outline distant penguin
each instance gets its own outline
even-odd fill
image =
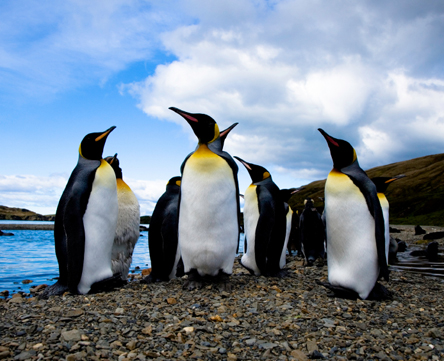
[[[307,199],[304,201],[305,207],[301,214],[299,226],[300,230],[301,238],[302,251],[308,266],[312,266],[317,258],[324,258],[325,250],[324,246],[325,236],[324,224],[318,211],[314,206],[313,199]]]
[[[244,194],[245,203],[244,206],[244,216],[245,238],[247,245],[247,250],[241,258],[241,264],[252,274],[256,275],[273,276],[281,277],[285,274],[281,267],[282,261],[282,256],[285,251],[285,241],[287,230],[286,222],[287,214],[287,210],[281,196],[279,188],[273,181],[269,172],[261,166],[246,162],[238,157],[234,157],[243,164],[249,173],[253,183],[248,187]]]
[[[281,197],[284,202],[285,206],[287,210],[286,217],[286,235],[284,247],[281,259],[281,268],[285,267],[285,262],[286,250],[291,255],[291,251],[301,251],[299,231],[299,216],[297,211],[293,211],[289,204],[289,200],[292,195],[305,188],[303,187],[298,187],[300,188],[282,189],[280,191]]]
[[[394,177],[375,177],[370,180],[375,184],[377,191],[377,195],[379,199],[382,209],[384,218],[385,230],[385,246],[386,258],[388,262],[389,260],[390,236],[389,213],[389,203],[385,195],[385,192],[387,188],[392,182],[404,177],[406,175],[399,175]]]
[[[123,180],[122,170],[116,153],[113,157],[106,157],[105,160],[110,164],[114,171],[116,176],[118,204],[119,211],[118,216],[117,227],[112,250],[112,268],[113,274],[120,273],[122,280],[127,281],[129,271],[132,261],[132,255],[136,244],[140,236],[140,208],[139,203],[135,195],[127,184]]]
[[[148,243],[152,269],[150,274],[142,280],[144,283],[148,283],[164,281],[168,281],[182,274],[177,274],[177,267],[180,257],[180,250],[178,246],[178,212],[181,177],[177,176],[170,179],[167,184],[165,193],[159,198],[154,209],[150,222],[150,227],[148,233]]]
[[[196,113],[189,113],[176,108],[169,108],[184,118],[191,126],[199,141],[197,149],[186,157],[181,167],[182,177],[179,206],[179,216],[178,235],[181,254],[184,265],[184,270],[188,275],[188,280],[185,285],[188,289],[202,287],[204,279],[221,283],[221,289],[230,290],[228,281],[232,271],[235,256],[239,241],[239,221],[240,215],[238,182],[237,178],[238,168],[236,164],[229,154],[222,150],[222,142],[219,129],[214,119],[207,115]]]
[[[121,275],[113,275],[111,267],[111,255],[118,218],[118,207],[116,177],[112,167],[101,157],[107,136],[116,128],[114,126],[101,133],[91,133],[85,136],[80,145],[78,162],[71,175],[57,207],[54,230],[55,246],[59,267],[60,276],[57,282],[45,290],[42,297],[61,294],[68,290],[75,294],[84,294],[114,287]]]
[[[376,187],[366,174],[359,166],[356,153],[352,146],[346,141],[332,137],[320,128],[319,130],[329,145],[334,167],[329,174],[325,186],[325,200],[328,265],[328,278],[331,288],[338,296],[345,290],[350,290],[362,299],[372,298],[376,299],[388,296],[388,291],[381,285],[377,281],[381,274],[388,281],[389,275],[385,252],[385,243],[384,220],[380,203],[377,194]]]

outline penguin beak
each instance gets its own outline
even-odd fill
[[[116,153],[110,161],[109,163],[111,166],[116,159],[118,154]]]
[[[220,132],[220,137],[223,138],[221,137],[226,137],[231,130],[239,124],[237,123],[232,124],[231,126],[224,130]]]
[[[291,194],[294,194],[306,188],[304,187],[300,187],[296,189],[291,192]]]
[[[103,139],[104,138],[106,138],[116,127],[117,126],[113,126],[111,127],[96,138],[95,141],[97,142]]]
[[[318,129],[318,130],[324,137],[328,143],[329,144],[333,145],[337,147],[339,147],[339,145],[334,138],[328,135],[323,129],[319,128]]]
[[[406,177],[404,174],[400,174],[402,175],[398,175],[390,179],[385,182],[386,184],[389,183],[390,183],[399,179]]]
[[[240,158],[236,156],[233,157],[235,158],[244,165],[247,169],[247,170],[251,171],[252,169],[252,168],[249,163],[246,162]]]
[[[189,113],[186,112],[174,107],[170,107],[169,109],[175,112],[180,115],[184,118],[189,122],[199,123],[198,122],[198,120]]]

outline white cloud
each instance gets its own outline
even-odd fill
[[[11,207],[25,208],[40,214],[55,214],[58,202],[65,187],[67,182],[67,178],[57,175],[46,177],[40,177],[32,175],[0,175],[0,204]]]
[[[46,177],[40,177],[32,175],[0,175],[0,205],[11,207],[25,208],[40,214],[55,214],[59,200],[68,181],[68,177],[60,175],[53,175]],[[150,215],[152,212],[158,199],[165,191],[166,183],[162,180],[147,181],[143,180],[136,180],[129,178],[125,178],[125,182],[128,184],[135,194],[139,202],[140,206],[141,215]]]

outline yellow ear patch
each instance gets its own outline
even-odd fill
[[[270,173],[268,172],[264,172],[263,175],[263,179],[269,178],[270,177]]]
[[[220,131],[218,126],[217,123],[216,123],[214,127],[214,134],[215,134],[213,139],[208,143],[210,143],[216,140],[220,135]]]
[[[357,159],[357,155],[355,149],[353,149],[353,161],[354,163]]]
[[[81,149],[81,143],[79,146],[79,153],[84,159]]]
[[[177,182],[176,180],[176,185],[179,186],[181,186],[181,182],[179,179]]]

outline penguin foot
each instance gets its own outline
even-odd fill
[[[184,282],[183,289],[187,289],[187,290],[191,291],[195,289],[202,289],[204,285],[204,283],[199,281],[194,281],[188,280]]]
[[[348,299],[353,300],[357,300],[360,296],[355,292],[349,289],[344,288],[339,286],[334,286],[327,282],[322,282],[316,279],[316,283],[330,290],[331,292],[326,295],[329,297],[334,297]]]
[[[167,282],[170,280],[168,279],[161,279],[163,278],[153,276],[152,273],[151,274],[147,276],[142,279],[141,279],[139,283],[143,284],[147,284],[163,282]]]
[[[119,272],[113,275],[113,276],[103,280],[93,283],[88,294],[92,294],[101,292],[105,292],[110,291],[116,288],[121,287],[127,283],[127,281],[123,281]]]
[[[374,287],[367,298],[367,300],[379,301],[386,300],[390,300],[394,297],[393,296],[392,292],[382,285],[379,283],[377,281]]]
[[[270,277],[284,278],[285,277],[288,275],[288,271],[284,269],[281,269],[278,271],[270,274]]]
[[[191,269],[188,273],[188,279],[184,282],[183,289],[187,289],[190,291],[195,289],[199,289],[203,288],[204,283],[202,278],[196,269]]]
[[[46,288],[41,295],[38,296],[39,299],[48,299],[50,296],[61,295],[68,291],[69,291],[69,289],[67,285],[63,285],[59,283],[59,281],[56,282],[56,283]]]

